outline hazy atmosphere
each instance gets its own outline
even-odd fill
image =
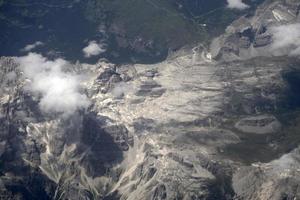
[[[0,0],[0,199],[7,200],[295,200],[300,198],[300,0]]]

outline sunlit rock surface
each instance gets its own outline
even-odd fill
[[[298,1],[277,0],[277,1],[268,0],[263,3],[256,11],[254,16],[245,16],[238,19],[228,26],[225,33],[214,40],[210,46],[210,49],[214,58],[225,61],[230,61],[240,59],[247,59],[262,56],[281,56],[287,54],[290,50],[291,47],[287,47],[284,50],[278,51],[272,47],[274,40],[274,34],[272,30],[275,27],[283,25],[300,23],[299,10],[300,2]],[[292,37],[288,34],[286,34],[287,37]]]
[[[228,50],[236,56],[229,55],[227,49],[223,55],[231,58],[211,56],[215,54],[201,46],[179,50],[160,63],[149,65],[115,65],[102,59],[96,65],[80,64],[73,65],[70,71],[75,74],[84,74],[86,78],[81,82],[82,92],[90,101],[89,107],[77,111],[68,117],[57,114],[44,114],[39,107],[39,98],[25,88],[28,82],[14,58],[2,57],[0,61],[0,122],[0,142],[1,170],[0,179],[1,199],[80,199],[165,200],[182,199],[186,200],[203,199],[218,200],[241,199],[300,199],[299,127],[300,123],[299,102],[300,62],[298,58],[285,56],[271,57],[242,57],[234,52],[241,48],[236,46]],[[270,4],[263,5],[253,19],[262,15],[272,15],[286,20],[293,20],[290,13],[285,12],[285,6],[299,5],[297,1],[287,1],[287,4],[271,4],[273,11],[269,9]],[[254,44],[246,36],[241,38],[242,48],[249,48]],[[227,29],[242,30],[238,25],[233,25]],[[219,43],[221,51],[229,47],[225,44]],[[220,38],[227,38],[227,33]]]

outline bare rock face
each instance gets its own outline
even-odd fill
[[[94,66],[80,66],[80,70],[90,75],[83,84],[92,103],[86,111],[79,111],[68,117],[45,115],[39,111],[38,100],[24,91],[22,81],[26,81],[19,73],[18,65],[11,58],[2,58],[3,77],[7,77],[10,67],[17,72],[18,79],[2,87],[6,93],[2,93],[1,156],[4,164],[1,168],[2,193],[6,198],[19,196],[24,199],[40,197],[46,198],[77,199],[229,199],[280,199],[284,196],[289,197],[300,197],[295,189],[298,178],[298,150],[282,155],[295,146],[286,145],[291,139],[297,144],[296,129],[282,121],[282,116],[291,112],[288,106],[281,116],[277,106],[287,103],[290,96],[286,93],[293,90],[295,80],[288,80],[287,71],[296,70],[295,65],[290,69],[291,60],[284,58],[257,58],[246,61],[234,61],[230,63],[211,61],[187,51],[182,51],[160,64],[126,66],[126,70],[105,62],[101,62]],[[261,157],[251,157],[246,148],[253,148],[253,154],[261,153]],[[289,164],[285,165],[284,160],[288,160]],[[285,175],[286,171],[294,176]],[[284,163],[280,169],[278,163]],[[123,93],[119,97],[116,93]],[[298,63],[295,59],[292,64]]]
[[[181,199],[186,200],[205,199],[209,200],[252,199],[280,200],[285,199],[299,199],[300,164],[299,159],[299,126],[300,122],[299,105],[300,62],[298,58],[282,57],[241,57],[243,51],[268,46],[271,40],[260,40],[267,32],[253,21],[256,17],[269,16],[280,16],[289,21],[292,13],[286,14],[284,9],[299,5],[297,1],[277,2],[273,3],[267,2],[247,24],[233,24],[224,35],[213,42],[212,46],[219,46],[216,59],[211,59],[210,53],[204,48],[185,49],[176,52],[163,62],[150,65],[115,65],[106,61],[100,61],[94,65],[81,64],[69,66],[69,71],[85,75],[82,80],[80,94],[86,95],[90,104],[84,109],[78,109],[71,115],[64,116],[56,113],[45,113],[40,108],[41,96],[32,93],[26,87],[31,80],[27,79],[15,58],[1,57],[0,62],[0,155],[1,159],[0,172],[0,199],[48,199],[163,200]]]
[[[274,35],[271,28],[281,25],[292,24],[299,23],[299,2],[293,1],[278,0],[276,1],[266,1],[258,8],[254,16],[249,17],[245,16],[240,18],[235,21],[226,29],[226,33],[215,39],[210,48],[214,58],[226,61],[230,61],[238,59],[247,59],[259,56],[272,56],[276,55],[272,47],[274,40]]]
[[[242,119],[238,122],[235,125],[236,128],[241,131],[246,133],[265,134],[277,132],[280,130],[281,126],[280,122],[273,116],[263,115],[259,115],[261,116],[255,116]]]
[[[264,163],[252,164],[252,166],[244,167],[240,169],[234,174],[233,179],[233,186],[237,192],[238,199],[294,199],[299,197],[300,191],[298,187],[299,177],[299,159],[298,161],[299,153],[299,149],[294,151],[281,157],[280,158],[269,163]]]

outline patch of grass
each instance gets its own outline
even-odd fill
[[[137,37],[141,37],[147,40],[151,40],[156,41],[157,44],[166,45],[172,48],[177,48],[186,44],[207,39],[207,34],[205,30],[200,28],[191,21],[184,17],[184,15],[180,14],[169,1],[163,0],[116,0],[112,1],[106,0],[99,0],[94,2],[94,6],[98,7],[98,11],[111,13],[112,19],[112,23],[125,29],[127,38],[133,39]],[[92,11],[87,12],[90,13],[98,14]],[[95,20],[99,19],[95,15]]]

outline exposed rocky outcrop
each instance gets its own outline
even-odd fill
[[[247,59],[260,56],[270,56],[277,55],[270,48],[273,41],[273,34],[271,28],[279,25],[288,24],[299,23],[299,9],[300,3],[296,1],[279,0],[275,1],[268,0],[261,5],[257,10],[254,16],[245,16],[238,19],[228,26],[225,33],[214,40],[210,48],[214,58],[226,61],[230,61],[238,59]]]
[[[300,176],[299,149],[299,105],[300,59],[283,56],[279,57],[242,57],[242,51],[252,48],[262,48],[273,41],[265,38],[267,30],[252,21],[261,17],[268,22],[273,11],[284,18],[284,20],[295,20],[290,12],[286,13],[285,9],[297,6],[299,2],[290,0],[285,3],[280,1],[264,4],[250,21],[244,18],[240,19],[249,23],[231,25],[226,34],[218,39],[220,47],[215,55],[215,59],[211,59],[204,47],[190,50],[187,48],[176,52],[163,62],[150,65],[115,65],[103,60],[94,65],[80,64],[70,66],[69,71],[86,75],[81,84],[81,92],[85,94],[90,102],[89,106],[66,116],[53,113],[44,114],[39,107],[40,97],[26,89],[26,84],[31,81],[23,77],[23,72],[15,58],[1,57],[0,62],[0,159],[0,194],[2,199],[78,199],[165,200],[182,199],[186,200],[203,199],[211,200],[250,199],[278,200],[300,198],[299,187]]]

